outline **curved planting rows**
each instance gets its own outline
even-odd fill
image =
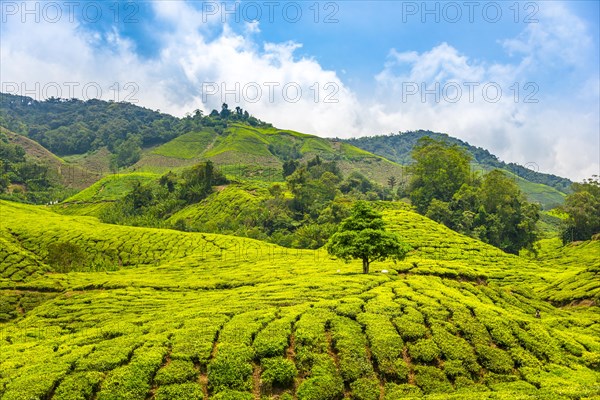
[[[30,263],[16,271],[31,271],[23,281],[13,280],[14,273],[0,281],[0,399],[108,399],[137,400],[196,399],[393,400],[405,398],[450,399],[579,399],[600,396],[600,327],[597,308],[557,308],[537,296],[530,286],[515,284],[530,277],[514,266],[535,268],[535,262],[495,253],[488,258],[482,244],[477,257],[456,259],[454,254],[427,259],[424,249],[432,236],[447,235],[439,244],[465,242],[462,249],[475,255],[477,243],[437,228],[431,232],[408,212],[391,215],[388,220],[402,219],[398,226],[414,225],[421,235],[413,237],[414,252],[403,263],[381,263],[390,273],[357,274],[359,263],[346,265],[310,251],[293,258],[275,246],[223,236],[104,225],[93,219],[64,217],[31,207],[0,204],[1,210],[15,213],[8,226],[2,226],[2,269],[16,266],[12,259]],[[84,248],[92,261],[114,249],[123,262],[115,270],[56,272],[46,262],[48,244],[65,239]],[[531,281],[540,288],[544,277]]]

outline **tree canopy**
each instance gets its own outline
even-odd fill
[[[391,232],[387,232],[381,215],[370,207],[368,203],[360,201],[353,206],[350,217],[342,221],[338,230],[330,239],[327,245],[327,251],[332,255],[342,259],[347,262],[351,259],[362,259],[363,274],[368,274],[370,265],[373,261],[380,261],[390,258],[396,260],[403,259],[410,249],[397,235]]]
[[[420,213],[425,213],[433,199],[437,199],[441,201],[450,201],[452,197],[469,178],[470,174],[470,164],[471,158],[465,150],[455,145],[449,145],[445,142],[433,140],[427,136],[419,140],[412,153],[415,163],[411,168],[412,176],[410,184],[411,193],[410,197],[412,202]]]
[[[586,180],[582,183],[575,183],[572,185],[573,193],[567,197],[564,207],[564,211],[569,215],[563,228],[562,237],[564,243],[580,240],[588,240],[594,235],[600,233],[600,182],[598,176],[594,176],[593,178]]]
[[[481,240],[510,253],[517,254],[522,247],[533,250],[533,246],[538,237],[536,225],[539,218],[539,206],[528,202],[514,181],[499,170],[494,170],[483,176],[471,176],[469,169],[469,156],[459,147],[427,138],[422,138],[414,149],[413,156],[416,162],[412,169],[413,173],[410,197],[418,212],[459,232]]]

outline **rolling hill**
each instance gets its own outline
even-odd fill
[[[400,233],[414,249],[404,261],[375,263],[374,268],[389,271],[362,275],[358,261],[347,264],[329,258],[323,250],[292,250],[254,240],[222,235],[107,225],[92,217],[59,215],[43,207],[0,201],[0,291],[0,399],[279,399],[320,400],[348,398],[363,399],[576,399],[600,397],[599,381],[600,331],[598,307],[589,302],[578,306],[556,307],[581,298],[560,273],[588,268],[587,264],[564,266],[564,260],[587,259],[593,268],[599,241],[562,249],[549,242],[538,259],[509,255],[473,239],[467,238],[408,210],[402,203],[377,203],[389,228]],[[559,294],[563,300],[551,304],[552,294]]]
[[[570,192],[570,187],[573,182],[568,179],[549,174],[538,172],[535,165],[526,167],[513,163],[506,163],[500,160],[488,151],[443,133],[420,130],[384,136],[371,136],[345,140],[350,144],[398,163],[409,166],[412,162],[411,151],[420,138],[427,136],[439,140],[464,148],[472,157],[474,161],[472,165],[473,171],[489,171],[493,169],[500,169],[513,178],[520,188],[528,197],[530,201],[539,202],[547,210],[563,203],[565,195]]]
[[[254,127],[240,123],[231,123],[220,135],[211,129],[187,133],[145,153],[140,161],[130,169],[137,171],[163,172],[193,165],[200,161],[210,160],[221,167],[226,173],[242,178],[257,178],[275,181],[282,181],[281,166],[289,155],[305,161],[318,155],[325,160],[335,160],[346,175],[354,170],[385,186],[388,176],[406,176],[403,166],[345,143],[287,130],[281,130],[270,127]]]
[[[546,210],[562,203],[571,183],[568,179],[540,173],[516,164],[505,164],[487,151],[444,134],[426,131],[410,132],[398,135],[369,137],[347,140],[327,139],[288,130],[279,129],[255,119],[226,121],[197,115],[178,118],[126,103],[114,103],[97,100],[84,101],[53,99],[41,102],[26,97],[0,94],[0,125],[22,136],[18,138],[30,156],[44,159],[68,186],[80,189],[111,173],[111,161],[119,144],[134,137],[139,139],[142,146],[140,159],[133,165],[121,170],[121,173],[135,172],[162,173],[191,166],[200,161],[211,160],[222,168],[227,174],[245,179],[281,180],[281,165],[286,159],[295,158],[306,160],[317,155],[326,160],[336,160],[345,176],[355,170],[385,186],[389,177],[394,176],[400,182],[406,182],[409,176],[405,166],[411,163],[410,152],[419,138],[426,135],[465,147],[475,158],[474,170],[488,171],[493,168],[500,168],[512,176],[531,201],[539,202]]]

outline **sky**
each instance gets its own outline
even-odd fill
[[[443,132],[491,151],[503,160],[577,180],[600,174],[600,59],[599,2],[595,1],[311,1],[110,1],[0,1],[0,92],[27,95],[40,100],[53,97],[126,101],[181,117],[198,109],[207,113],[226,102],[231,109],[239,105],[255,116],[278,127],[329,137],[360,137],[422,129]]]

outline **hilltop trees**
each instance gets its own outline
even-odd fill
[[[579,183],[572,184],[573,193],[567,197],[564,207],[564,211],[569,215],[564,225],[562,232],[562,239],[564,243],[580,240],[588,240],[595,234],[600,233],[600,181],[598,175]]]
[[[539,218],[539,206],[528,202],[515,183],[499,170],[494,170],[484,176],[481,185],[478,189],[474,200],[478,206],[473,225],[475,234],[480,239],[509,253],[518,254],[520,249],[525,248],[532,250],[534,242],[537,240],[536,223]],[[455,207],[458,211],[461,207]]]
[[[351,259],[362,259],[363,274],[368,274],[371,262],[383,260],[390,258],[397,260],[404,258],[410,248],[394,233],[386,232],[381,214],[377,213],[365,201],[359,201],[352,207],[351,216],[342,221],[338,231],[330,239],[327,245],[327,251],[332,255],[347,261]]]
[[[48,166],[29,160],[23,147],[17,144],[10,142],[5,134],[0,131],[0,194],[4,193],[11,184],[17,184],[26,189],[25,193],[13,194],[11,199],[33,201],[49,201],[51,192],[57,185],[56,179],[50,177]]]
[[[510,253],[517,254],[521,248],[532,249],[537,238],[536,223],[539,218],[539,206],[528,202],[514,181],[499,170],[494,170],[482,177],[470,177],[469,168],[470,157],[462,148],[425,137],[420,139],[413,152],[415,163],[412,169],[411,191],[410,197],[417,210],[428,217],[447,226],[456,231],[479,239]]]
[[[469,178],[469,163],[471,159],[465,150],[455,145],[451,146],[444,142],[435,140],[425,136],[419,140],[412,153],[415,163],[411,168],[413,176],[410,185],[410,197],[413,204],[420,213],[425,214],[433,199],[447,202],[451,200],[453,196]]]
[[[215,168],[211,161],[206,161],[184,170],[179,174],[168,172],[155,182],[143,185],[138,181],[134,182],[130,192],[122,199],[112,204],[101,213],[100,218],[103,222],[145,226],[162,226],[162,221],[175,212],[188,205],[196,203],[208,196],[213,191],[213,186],[228,182],[219,170]]]

